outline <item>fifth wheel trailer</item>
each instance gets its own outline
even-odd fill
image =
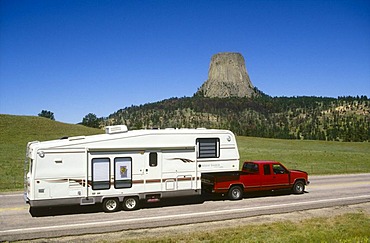
[[[106,127],[106,134],[65,138],[58,140],[40,142],[36,141],[28,143],[25,164],[25,200],[32,207],[67,205],[89,205],[97,203],[101,203],[105,212],[117,211],[122,207],[126,210],[133,210],[138,208],[139,200],[156,201],[166,197],[201,195],[201,179],[202,173],[208,173],[230,171],[237,171],[239,167],[239,155],[236,140],[234,134],[227,130],[201,129],[177,129],[137,130],[129,131],[125,125]]]

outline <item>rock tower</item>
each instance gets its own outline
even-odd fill
[[[240,53],[219,53],[212,56],[208,75],[208,79],[200,88],[197,92],[202,94],[206,97],[217,97],[221,98],[232,97],[250,97],[255,94],[254,87],[251,82],[245,66],[245,61],[243,57]]]

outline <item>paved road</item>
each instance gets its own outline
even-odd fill
[[[22,194],[0,194],[0,241],[38,238],[117,231],[131,229],[147,228],[221,220],[269,214],[275,214],[302,210],[360,203],[370,201],[370,174],[357,174],[355,175],[314,176],[310,177],[311,184],[306,189],[306,193],[302,195],[293,195],[285,193],[272,193],[261,195],[250,195],[240,201],[231,201],[221,198],[202,200],[195,198],[179,198],[154,204],[145,204],[142,209],[130,212],[123,211],[114,213],[103,213],[98,206],[64,207],[43,210],[41,214],[34,218],[30,213],[28,205],[24,203]]]

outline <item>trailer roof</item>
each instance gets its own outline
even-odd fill
[[[117,133],[103,134],[86,136],[66,137],[61,139],[45,141],[40,142],[36,141],[29,144],[33,147],[44,147],[42,148],[51,147],[59,147],[64,146],[79,145],[83,146],[84,144],[114,140],[120,139],[137,137],[151,135],[175,135],[173,136],[182,135],[186,135],[192,134],[196,135],[207,134],[228,134],[232,135],[232,132],[228,130],[208,129],[203,128],[193,129],[183,128],[179,129],[167,128],[168,129],[138,130],[134,130]]]

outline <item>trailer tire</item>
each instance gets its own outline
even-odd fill
[[[123,201],[123,209],[126,211],[130,211],[137,210],[139,207],[139,199],[136,197],[125,197]]]
[[[241,186],[232,186],[229,190],[228,195],[230,200],[241,200],[243,197],[243,190]]]
[[[305,190],[305,183],[303,181],[299,180],[300,181],[296,181],[294,184],[292,189],[293,193],[298,194],[303,194]]]
[[[120,207],[119,200],[116,198],[106,198],[108,199],[104,199],[102,206],[103,206],[103,211],[106,212],[111,213],[109,212],[114,212],[118,211]]]

